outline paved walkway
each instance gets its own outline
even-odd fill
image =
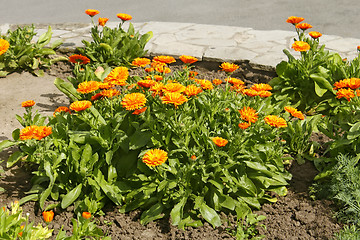
[[[298,56],[299,54],[290,48],[296,35],[296,31],[271,30],[261,31],[248,28],[229,26],[211,25],[187,23],[163,22],[146,22],[144,23],[133,23],[135,29],[141,33],[145,33],[149,31],[153,31],[153,37],[146,47],[150,55],[170,55],[174,56],[187,55],[191,55],[205,61],[234,61],[247,60],[251,63],[276,67],[275,66],[280,62],[287,59],[282,49],[288,49],[293,55]],[[52,40],[63,39],[63,48],[72,51],[77,47],[82,47],[82,39],[90,41],[90,32],[91,24],[74,24],[40,24],[36,27],[39,35],[45,32],[49,25],[53,28],[53,35]],[[338,36],[328,35],[323,35],[320,39],[321,43],[326,45],[327,50],[338,52],[342,58],[354,59],[357,55],[357,46],[360,45],[360,39],[350,38],[343,38]],[[3,34],[12,26],[9,24],[4,24],[0,26],[0,30]],[[117,26],[118,22],[108,22],[106,26],[111,27]],[[125,30],[128,26],[124,24]]]

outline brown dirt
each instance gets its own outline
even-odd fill
[[[288,195],[284,197],[278,197],[278,201],[274,204],[265,204],[260,211],[255,212],[268,217],[260,223],[266,225],[266,230],[259,228],[260,233],[265,235],[267,239],[331,239],[334,233],[338,232],[341,227],[333,217],[333,208],[330,201],[311,200],[308,193],[308,189],[317,173],[311,161],[300,166],[293,162],[290,172],[294,175],[289,187]],[[227,231],[236,228],[236,219],[232,216],[226,216],[222,214],[224,225],[215,229],[205,222],[204,227],[194,228],[189,228],[183,231],[171,225],[169,219],[164,219],[142,226],[139,222],[140,211],[136,211],[126,214],[120,214],[117,206],[106,206],[105,215],[96,217],[97,224],[114,239],[201,239],[236,239]],[[20,163],[5,172],[0,180],[0,187],[6,188],[6,192],[0,194],[0,206],[9,205],[12,201],[17,200],[25,196],[25,192],[31,189],[31,174],[26,165]],[[237,62],[241,67],[234,76],[243,80],[249,84],[263,82],[267,82],[276,75],[273,68],[264,66],[253,65],[248,62]],[[65,210],[55,209],[55,219],[48,225],[57,232],[63,224],[66,231],[71,232],[71,219],[73,215],[71,208]],[[196,69],[199,73],[198,77],[211,80],[215,78],[223,79],[226,75],[218,70],[219,63],[203,62],[198,64]],[[36,203],[28,202],[22,206],[25,213],[29,213],[31,221],[43,223],[40,210]],[[65,79],[71,72],[68,63],[58,63],[47,74]],[[0,153],[0,161],[5,160],[16,148],[10,148]],[[54,110],[57,106],[53,105],[50,110]],[[1,165],[5,166],[4,161]]]

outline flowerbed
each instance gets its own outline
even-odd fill
[[[70,105],[57,108],[51,117],[46,118],[33,111],[34,101],[23,102],[25,114],[17,117],[23,128],[13,131],[13,141],[6,140],[1,143],[0,150],[17,145],[20,150],[12,154],[6,163],[8,168],[22,160],[35,167],[32,188],[20,202],[37,201],[46,221],[51,223],[53,210],[60,211],[71,206],[77,219],[72,220],[74,237],[88,236],[99,237],[104,233],[90,220],[93,215],[104,215],[104,206],[111,203],[119,206],[122,214],[141,208],[140,223],[145,224],[164,218],[170,218],[172,224],[181,229],[202,226],[206,221],[214,228],[222,225],[224,221],[220,217],[220,212],[236,215],[239,224],[252,218],[254,209],[260,209],[262,204],[277,201],[277,197],[287,195],[287,185],[292,175],[284,168],[294,159],[303,164],[306,159],[313,161],[319,170],[327,170],[337,162],[335,157],[345,151],[356,155],[359,133],[357,119],[357,89],[360,85],[356,68],[358,59],[349,63],[319,47],[319,33],[312,32],[308,38],[304,33],[311,25],[299,23],[302,19],[294,17],[287,20],[296,26],[299,40],[294,42],[293,48],[301,53],[301,58],[297,60],[288,53],[289,61],[280,63],[276,68],[278,76],[268,84],[260,83],[247,86],[242,80],[232,76],[240,66],[233,63],[223,63],[218,67],[226,74],[224,79],[199,79],[192,67],[198,60],[190,56],[180,56],[181,68],[174,72],[168,67],[177,60],[170,56],[157,56],[152,59],[144,58],[144,47],[152,33],[141,36],[130,26],[127,32],[121,28],[123,23],[129,19],[129,15],[119,14],[121,21],[118,28],[110,29],[105,26],[107,19],[101,19],[92,29],[93,43],[86,43],[81,53],[68,57],[74,66],[73,75],[66,80],[56,78],[55,85],[73,101]],[[334,140],[320,158],[316,156],[317,144],[309,140],[313,132],[319,130]],[[240,239],[255,234],[244,230],[240,224],[235,235]],[[131,77],[128,67],[140,68],[141,74]],[[3,226],[13,230],[13,236],[18,236],[22,229],[13,227],[9,224]],[[86,13],[92,18],[99,12],[89,9]],[[328,171],[316,178],[321,179],[332,175]],[[2,215],[11,219],[11,214],[4,208]],[[25,236],[31,232],[31,225],[23,230]],[[66,232],[59,231],[59,239],[65,238]],[[345,98],[349,104],[345,104],[337,99]],[[10,231],[4,228],[2,233]]]

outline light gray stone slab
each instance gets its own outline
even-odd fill
[[[237,45],[235,40],[231,39],[225,39],[207,38],[197,38],[193,39],[189,39],[183,42],[185,42],[189,44],[204,46],[209,47],[215,46],[218,47],[236,47]]]
[[[210,48],[206,50],[204,55],[203,60],[207,60],[226,61],[246,60],[250,60],[258,56],[258,54],[252,51],[245,49],[240,48],[224,47],[213,47],[215,48]]]
[[[360,41],[359,39],[351,38],[342,38],[344,39],[339,39],[331,41],[325,43],[327,49],[328,49],[341,52],[348,52],[352,51],[356,52],[357,50],[357,46],[359,46],[360,45]]]
[[[151,54],[156,55],[170,55],[174,56],[189,55],[195,57],[201,60],[205,51],[205,48],[201,46],[197,46],[184,43],[174,42],[176,43],[171,43],[164,45],[153,45],[150,50]]]
[[[181,30],[190,26],[195,25],[191,23],[176,23],[170,22],[165,24],[161,22],[149,22],[145,24],[139,29],[139,30],[141,34],[144,34],[150,31],[152,31],[154,35],[154,36],[159,34],[168,33],[175,33],[181,31]]]
[[[169,43],[171,43],[178,42],[174,34],[166,33],[165,34],[161,34],[157,36],[155,36],[148,42],[150,42],[157,45],[165,45]]]
[[[4,24],[0,25],[0,34],[1,34],[5,35],[10,28],[10,25],[8,24]]]

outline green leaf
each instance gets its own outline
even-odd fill
[[[41,48],[42,48],[50,42],[52,34],[52,30],[50,26],[48,27],[48,31],[40,36],[37,42],[38,47]]]
[[[213,209],[208,206],[203,202],[200,206],[199,210],[204,219],[211,224],[214,228],[219,226],[222,224],[219,216],[214,209]]]
[[[172,220],[172,224],[176,226],[177,225],[178,225],[183,218],[183,209],[185,205],[188,198],[187,196],[184,196],[173,208],[170,213],[171,218]]]
[[[145,211],[141,214],[140,221],[141,224],[145,225],[152,221],[162,218],[163,218],[164,214],[163,211],[164,207],[161,203],[157,203],[154,205],[149,209]]]
[[[37,194],[33,194],[26,196],[19,200],[19,204],[21,205],[29,201],[34,201],[38,200],[38,196],[40,195]]]
[[[147,131],[136,131],[130,138],[130,142],[129,149],[133,150],[138,149],[144,146],[150,141],[152,134],[151,132]]]
[[[322,97],[325,92],[329,91],[333,93],[334,93],[333,87],[332,86],[328,80],[321,75],[319,74],[315,74],[315,73],[310,75],[310,78],[314,80],[315,84],[315,90],[316,94],[320,97]]]
[[[11,167],[23,157],[26,155],[24,152],[18,151],[16,152],[14,152],[9,158],[7,162],[7,163],[6,167],[9,168]]]
[[[48,48],[44,48],[39,50],[39,54],[44,55],[53,55],[57,53],[52,49]]]
[[[0,151],[1,153],[4,149],[17,145],[17,142],[14,142],[9,140],[5,140],[1,142],[0,143]]]
[[[58,47],[63,44],[63,40],[61,39],[57,39],[56,41],[52,42],[51,47],[51,49],[54,49]]]
[[[70,205],[78,198],[81,193],[82,187],[82,183],[79,184],[79,185],[66,194],[63,198],[61,202],[61,208],[65,209],[66,208]]]
[[[81,99],[81,95],[77,92],[73,85],[69,82],[65,82],[65,81],[59,78],[56,78],[54,82],[55,86],[62,92],[66,95],[73,101],[77,101]]]
[[[348,140],[352,140],[360,136],[360,122],[355,123],[350,129],[349,129],[347,137]]]

